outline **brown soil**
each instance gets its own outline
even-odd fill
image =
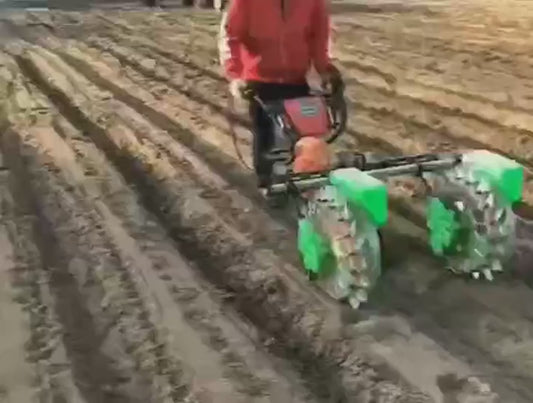
[[[313,287],[303,276],[296,251],[295,220],[290,211],[270,211],[254,190],[254,178],[237,161],[228,128],[228,117],[234,121],[243,154],[249,155],[249,123],[243,109],[228,110],[226,84],[218,66],[215,37],[220,16],[210,11],[135,12],[23,12],[5,15],[0,22],[0,207],[0,317],[4,323],[0,348],[0,402],[28,402],[35,394],[40,402],[481,402],[525,403],[533,401],[533,321],[530,258],[533,251],[527,240],[533,193],[533,102],[530,25],[533,8],[522,2],[470,1],[429,1],[339,3],[334,6],[336,28],[335,55],[347,80],[351,114],[349,128],[337,146],[394,154],[477,147],[495,150],[521,161],[527,172],[525,204],[516,211],[525,217],[519,231],[518,273],[485,285],[453,277],[427,251],[422,202],[412,197],[409,182],[391,183],[391,221],[385,232],[386,270],[369,306],[354,315]]]

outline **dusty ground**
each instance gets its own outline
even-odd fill
[[[410,198],[406,184],[392,184],[392,220],[386,232],[387,270],[368,308],[351,315],[312,287],[302,275],[295,250],[295,224],[289,212],[270,212],[255,193],[253,177],[237,162],[228,132],[226,86],[218,67],[215,37],[219,16],[213,13],[174,11],[166,13],[94,11],[90,13],[20,13],[3,16],[0,25],[0,202],[0,318],[3,326],[0,347],[0,402],[239,402],[367,402],[524,403],[533,401],[533,291],[526,270],[488,285],[454,278],[427,252],[421,203]],[[398,154],[466,147],[487,147],[518,159],[527,168],[526,203],[533,203],[533,121],[532,6],[529,2],[435,1],[409,1],[409,6],[373,1],[371,6],[351,3],[334,5],[337,32],[335,54],[347,80],[352,113],[350,127],[340,146]],[[249,150],[248,119],[240,112],[234,115],[243,151]]]

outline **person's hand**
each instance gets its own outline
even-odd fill
[[[343,89],[344,83],[340,71],[331,63],[326,71],[320,74],[323,88],[327,89],[333,93]]]

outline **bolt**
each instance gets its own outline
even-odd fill
[[[456,201],[454,204],[457,209],[461,212],[463,212],[465,211],[465,207],[464,202],[460,201]]]
[[[362,289],[358,289],[354,294],[357,299],[362,302],[366,302],[368,299],[368,294],[366,290]]]
[[[497,222],[501,222],[505,216],[505,209],[501,208],[496,211],[495,218]]]
[[[467,184],[471,185],[476,183],[477,181],[474,176],[470,171],[466,176],[465,180]]]
[[[364,275],[358,273],[354,275],[354,284],[358,287],[363,288],[367,288],[370,286],[370,282],[368,278]]]
[[[461,168],[457,168],[455,174],[455,179],[460,180],[461,180],[465,178],[465,174],[464,169]]]
[[[491,189],[489,185],[489,184],[484,181],[481,181],[476,188],[476,193],[480,194],[484,193],[488,193]]]
[[[484,277],[485,275],[486,280],[491,281],[495,280],[494,279],[493,275],[490,269],[484,269],[483,271]]]
[[[499,272],[503,271],[503,268],[501,262],[498,260],[494,260],[492,263],[492,268],[491,266],[492,271]]]
[[[355,237],[357,233],[357,228],[356,221],[352,221],[351,225],[350,226],[350,235],[353,237]]]
[[[350,305],[353,309],[358,309],[360,305],[360,301],[358,299],[354,297],[350,297],[348,301]]]

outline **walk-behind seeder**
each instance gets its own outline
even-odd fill
[[[388,221],[388,201],[386,179],[402,175],[417,176],[427,188],[427,222],[429,242],[433,252],[443,258],[446,267],[456,273],[491,280],[508,265],[514,249],[515,219],[511,205],[521,200],[524,180],[523,167],[514,161],[486,150],[477,150],[453,154],[429,154],[383,158],[376,158],[360,153],[342,153],[332,156],[327,147],[346,129],[347,110],[342,87],[331,94],[322,93],[307,97],[263,104],[257,99],[273,120],[275,129],[275,144],[268,156],[273,164],[272,180],[266,196],[277,201],[295,199],[299,214],[298,247],[304,268],[310,279],[335,299],[347,302],[354,308],[367,301],[369,292],[379,279],[382,267],[380,230]]]

